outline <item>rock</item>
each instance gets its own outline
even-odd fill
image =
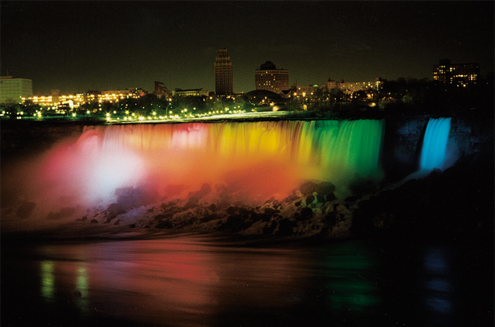
[[[155,228],[164,229],[169,229],[173,227],[173,223],[169,222],[171,221],[159,221],[155,226]]]
[[[285,218],[279,221],[279,227],[276,233],[276,235],[281,236],[289,236],[293,235],[293,227],[297,226],[296,225],[295,222],[294,222],[287,218]]]
[[[334,193],[332,191],[331,193],[327,193],[325,196],[325,200],[331,202],[329,201],[333,201],[337,199]]]
[[[60,212],[54,213],[55,212],[50,212],[47,217],[48,220],[60,220],[60,219],[68,217],[73,214],[76,210],[76,208],[70,207],[65,207],[61,209]]]
[[[247,228],[251,226],[253,224],[250,221],[245,219],[245,217],[238,215],[233,215],[235,216],[230,216],[224,224],[219,227],[219,230],[223,230],[227,229],[232,231],[233,232],[238,232]]]
[[[98,220],[94,219],[93,219],[89,222],[92,223],[99,223]]]
[[[272,216],[279,213],[280,211],[269,207],[265,207],[267,208],[264,208],[264,213],[269,215]]]
[[[218,207],[214,204],[212,204],[208,206],[207,209],[213,212],[216,212],[217,208]]]
[[[16,212],[16,215],[17,217],[22,219],[26,219],[30,217],[36,205],[34,202],[23,202]]]
[[[309,195],[316,191],[316,193],[319,189],[319,185],[315,183],[310,181],[311,182],[307,182],[301,185],[299,189],[302,195],[305,196]]]
[[[334,192],[336,188],[335,185],[329,182],[321,182],[319,186],[320,188],[319,193],[326,195],[330,194]]]
[[[209,215],[204,217],[200,219],[200,222],[205,223],[203,222],[208,222],[213,220],[220,219],[220,217],[216,214],[211,214]]]
[[[237,208],[233,206],[229,206],[226,211],[228,213],[226,214],[232,215],[236,213],[237,213],[238,209]]]
[[[270,222],[267,222],[265,226],[263,228],[263,234],[266,235],[272,234],[273,232],[276,228],[278,224],[277,221],[274,220]]]
[[[316,197],[318,203],[322,203],[325,202],[325,198],[324,195],[320,194],[317,194]]]
[[[330,212],[332,213],[328,213],[323,219],[323,221],[327,223],[330,226],[334,226],[339,220],[339,218],[335,212]]]
[[[80,222],[85,221],[88,219],[87,216],[83,216],[82,218],[76,219],[76,221],[82,221]]]
[[[115,209],[122,211],[126,211],[130,209],[138,207],[146,204],[145,198],[145,194],[144,190],[140,189],[136,189],[133,187],[127,187],[125,188],[120,188],[115,191],[115,193],[117,196],[117,201],[118,207],[117,205]]]
[[[122,214],[126,212],[126,210],[124,210],[121,204],[117,203],[111,203],[107,209],[107,212],[114,215]]]
[[[300,213],[302,220],[307,219],[309,219],[313,217],[314,213],[312,209],[308,207],[304,207],[300,212]]]
[[[352,196],[350,196],[344,199],[346,200],[343,201],[348,202],[353,202],[357,201],[360,197],[356,195]]]

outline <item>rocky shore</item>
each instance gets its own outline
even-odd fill
[[[263,237],[272,236],[293,239],[309,238],[324,239],[344,239],[352,237],[390,233],[418,239],[461,239],[467,237],[493,238],[494,199],[493,180],[493,158],[476,155],[459,161],[456,165],[442,172],[438,170],[423,172],[423,176],[412,176],[400,182],[381,185],[379,189],[370,189],[369,185],[356,189],[356,194],[345,199],[337,199],[334,194],[335,186],[328,182],[306,182],[281,201],[273,198],[260,205],[254,206],[232,201],[234,194],[224,190],[216,201],[209,198],[212,190],[210,185],[204,184],[199,191],[190,193],[186,199],[175,199],[155,204],[142,204],[144,197],[140,190],[132,189],[120,190],[117,202],[104,209],[89,210],[88,214],[76,220],[79,225],[105,225],[109,228],[127,229],[149,233],[157,233],[162,231],[179,232],[200,232]]]

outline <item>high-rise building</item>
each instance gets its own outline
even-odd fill
[[[32,79],[17,78],[13,78],[12,76],[0,76],[0,103],[15,103],[22,104],[22,98],[27,98],[33,96],[32,85]]]
[[[445,60],[440,60],[439,65],[433,65],[433,80],[442,83],[450,85],[454,85],[458,87],[464,87],[470,84],[476,84],[479,76],[479,65],[475,63],[453,64],[447,59],[443,59]]]
[[[172,93],[168,90],[168,89],[164,84],[164,83],[157,81],[155,81],[155,90],[152,94],[156,95],[158,98],[167,97]]]
[[[289,71],[286,69],[277,69],[275,65],[270,61],[268,61],[260,66],[259,69],[255,71],[255,82],[256,90],[266,90],[271,91],[277,93],[282,93],[282,91],[289,91]]]
[[[215,68],[215,91],[216,95],[229,95],[233,94],[233,72],[232,63],[230,57],[228,56],[227,49],[218,49],[218,55],[216,58],[214,66]]]

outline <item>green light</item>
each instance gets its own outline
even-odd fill
[[[89,310],[88,291],[88,280],[87,271],[85,267],[79,267],[77,271],[76,288],[77,291],[80,292],[80,297],[77,301],[79,305],[79,306],[83,312],[87,312]]]
[[[363,251],[358,243],[354,242],[348,242],[340,244],[334,244],[331,249],[328,258],[327,265],[329,273],[326,275],[330,280],[327,287],[330,291],[329,299],[332,310],[336,310],[349,311],[357,313],[362,313],[372,311],[375,306],[379,303],[378,290],[374,284],[366,280],[363,276],[369,275],[374,267],[374,263],[370,259]]]
[[[41,292],[42,296],[49,299],[53,299],[54,291],[54,266],[53,261],[43,261],[41,264]]]

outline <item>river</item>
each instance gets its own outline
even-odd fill
[[[302,242],[265,242],[228,239],[216,236],[186,234],[155,239],[103,240],[60,242],[2,242],[2,326],[490,326],[493,322],[494,293],[493,272],[493,248],[469,242],[454,244],[417,244],[397,238],[365,239],[309,244]]]

